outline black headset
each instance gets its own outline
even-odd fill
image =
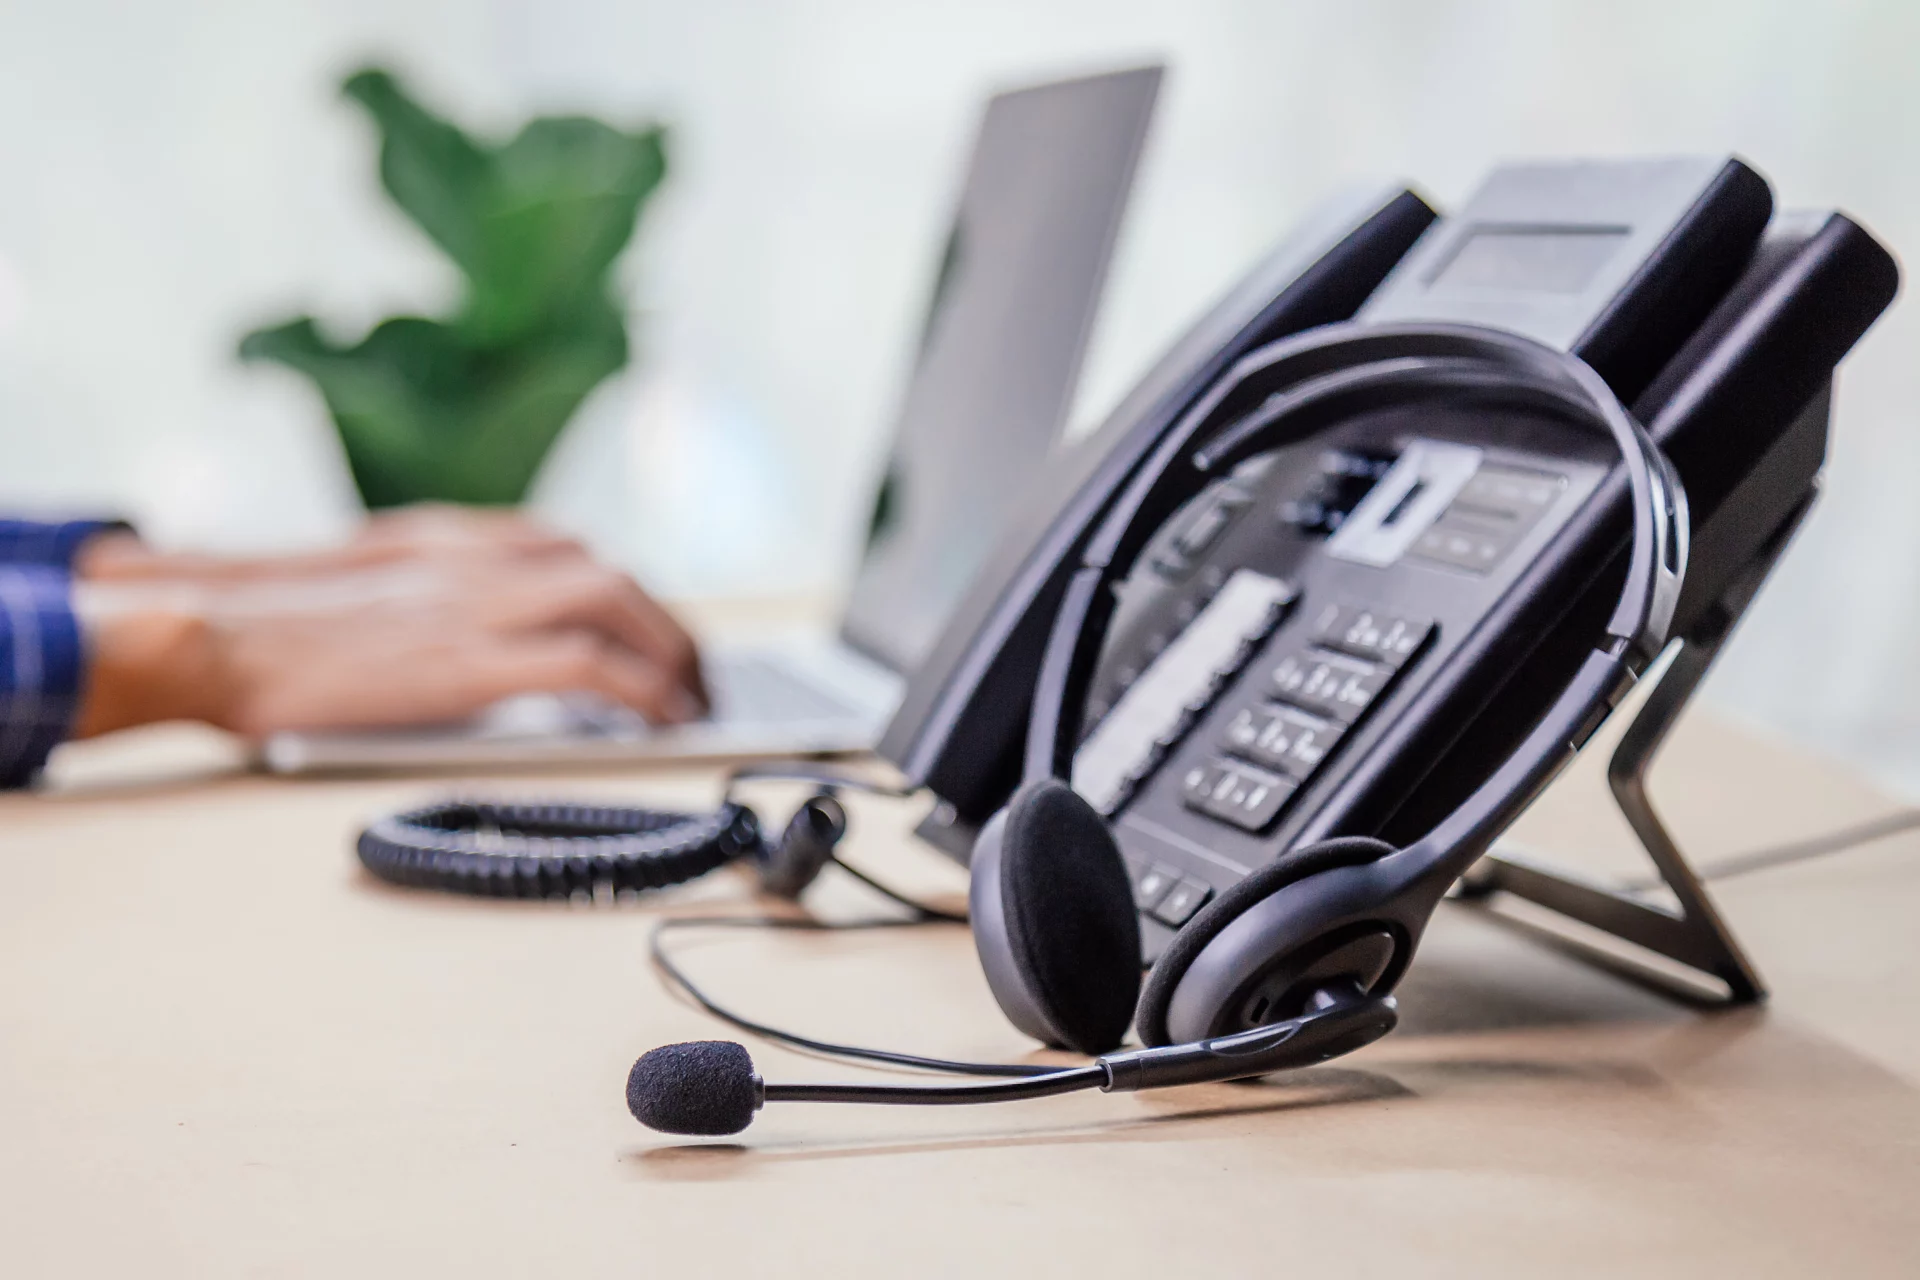
[[[1050,632],[1031,710],[1024,784],[982,830],[973,850],[970,903],[976,949],[995,997],[1014,1025],[1044,1043],[1097,1055],[1118,1046],[1130,1021],[1149,1047],[1223,1036],[1335,1006],[1384,1001],[1405,971],[1440,897],[1575,753],[1664,644],[1684,571],[1688,527],[1684,491],[1670,463],[1595,372],[1577,357],[1509,332],[1469,325],[1342,325],[1284,340],[1247,356],[1175,426],[1091,538]],[[1416,403],[1439,395],[1511,402],[1608,433],[1625,461],[1634,507],[1632,561],[1606,636],[1522,743],[1457,810],[1404,850],[1368,837],[1336,838],[1294,848],[1241,881],[1195,915],[1174,937],[1141,983],[1139,926],[1128,873],[1107,823],[1068,783],[1085,697],[1114,612],[1115,588],[1171,513],[1239,461],[1300,439],[1350,414]]]
[[[954,1062],[811,1040],[732,1014],[697,990],[654,943],[655,963],[704,1007],[747,1031],[833,1055],[999,1079],[953,1084],[766,1084],[739,1043],[706,1041],[664,1046],[641,1056],[628,1076],[627,1099],[635,1118],[666,1133],[737,1133],[769,1101],[953,1104],[1013,1100],[1094,1088],[1114,1092],[1252,1076],[1326,1060],[1377,1040],[1397,1023],[1392,996],[1441,897],[1570,759],[1664,646],[1685,569],[1689,517],[1677,473],[1600,377],[1578,357],[1506,331],[1461,324],[1364,325],[1348,321],[1282,340],[1242,358],[1168,433],[1091,538],[1051,627],[1031,708],[1023,784],[978,835],[971,862],[970,915],[975,946],[993,995],[1015,1026],[1042,1042],[1098,1057],[1075,1068]],[[1130,879],[1108,822],[1068,783],[1088,692],[1115,609],[1115,591],[1159,528],[1186,502],[1239,463],[1360,413],[1421,405],[1439,399],[1513,405],[1609,435],[1624,461],[1633,505],[1633,544],[1625,583],[1604,637],[1515,751],[1451,814],[1403,850],[1368,836],[1337,837],[1290,849],[1206,905],[1176,934],[1142,982],[1141,939]],[[361,859],[387,879],[515,897],[571,893],[600,884],[637,888],[673,882],[752,853],[768,889],[794,897],[829,861],[846,824],[834,788],[890,789],[778,766],[758,773],[812,780],[822,788],[773,843],[732,796],[714,815],[442,805],[377,824],[361,837]],[[926,920],[953,919],[846,869]],[[681,921],[822,928],[801,920]],[[1131,1022],[1146,1048],[1116,1052]]]

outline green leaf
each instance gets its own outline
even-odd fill
[[[334,347],[308,318],[252,334],[241,344],[243,358],[275,360],[304,372],[319,388],[336,423],[357,486],[370,509],[428,500],[490,505],[519,503],[551,444],[591,390],[626,361],[626,340],[618,313],[604,303],[596,313],[582,312],[569,329],[506,345],[475,343],[458,328],[428,319],[404,317],[384,321],[354,348]]]
[[[334,345],[308,317],[253,332],[240,345],[243,359],[282,362],[313,380],[329,407],[363,498],[371,508],[428,499],[478,503],[519,502],[550,446],[589,392],[626,362],[628,347],[622,316],[611,300],[609,273],[630,239],[639,213],[666,173],[665,130],[656,126],[627,132],[585,117],[536,118],[503,146],[480,142],[415,102],[389,72],[373,67],[347,78],[342,91],[368,110],[382,133],[380,172],[385,190],[467,277],[463,303],[451,318],[389,318],[351,348]]]
[[[491,180],[481,220],[482,261],[471,273],[467,322],[483,333],[506,335],[535,327],[580,305],[598,291],[630,238],[641,206],[662,180],[665,170],[664,132],[657,128],[629,134],[583,118],[549,118],[533,121],[511,143],[492,155]]]
[[[383,134],[379,172],[390,197],[469,275],[483,257],[481,223],[491,167],[490,157],[459,128],[435,116],[408,97],[389,72],[373,67],[350,76],[343,84],[343,94],[367,108]]]

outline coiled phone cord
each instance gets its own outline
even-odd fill
[[[831,835],[818,841],[817,860],[793,889],[793,895],[831,855],[845,819],[832,795],[841,789],[902,798],[908,792],[853,775],[797,765],[744,766],[729,775],[723,802],[709,813],[558,802],[501,802],[458,798],[414,808],[375,821],[360,833],[356,847],[359,859],[372,874],[396,884],[481,896],[530,899],[563,898],[604,888],[635,891],[662,888],[690,881],[744,856],[766,863],[778,846],[770,846],[754,811],[733,797],[736,785],[749,779],[811,782],[820,792],[801,812],[809,819],[821,816],[811,806],[831,803]],[[882,894],[924,915],[930,911],[847,867],[848,872]]]
[[[617,891],[660,888],[694,879],[761,848],[763,840],[756,814],[730,799],[708,813],[555,803],[505,803],[458,799],[411,809],[376,821],[362,832],[357,843],[358,859],[374,874],[392,883],[483,896],[514,898],[567,897],[605,885]]]

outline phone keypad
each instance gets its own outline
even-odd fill
[[[1315,620],[1310,638],[1287,652],[1268,670],[1254,701],[1233,713],[1216,744],[1220,755],[1188,770],[1181,787],[1186,807],[1253,833],[1266,829],[1342,738],[1416,656],[1434,632],[1434,623],[1369,607],[1337,604],[1326,606]]]

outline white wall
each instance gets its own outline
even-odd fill
[[[207,545],[311,542],[346,525],[353,498],[317,402],[291,374],[237,368],[229,352],[249,324],[309,308],[353,331],[396,308],[433,308],[446,298],[450,276],[377,192],[367,127],[333,92],[340,73],[371,53],[389,58],[462,119],[506,128],[531,111],[585,109],[616,119],[663,115],[676,125],[672,185],[643,226],[631,275],[643,367],[591,403],[542,481],[541,501],[672,593],[789,589],[843,576],[978,99],[990,85],[1159,55],[1174,67],[1088,371],[1081,418],[1097,414],[1166,338],[1316,197],[1349,180],[1410,174],[1442,202],[1458,201],[1495,159],[1527,155],[1740,151],[1771,176],[1782,203],[1845,206],[1895,247],[1920,245],[1920,7],[1900,0],[1618,3],[1212,0],[984,0],[939,7],[877,0],[669,3],[652,0],[175,0],[0,0],[0,505],[109,504],[136,514],[159,539]],[[1914,320],[1897,307],[1846,366],[1827,499],[1711,686],[1723,707],[1920,778],[1920,516]]]

